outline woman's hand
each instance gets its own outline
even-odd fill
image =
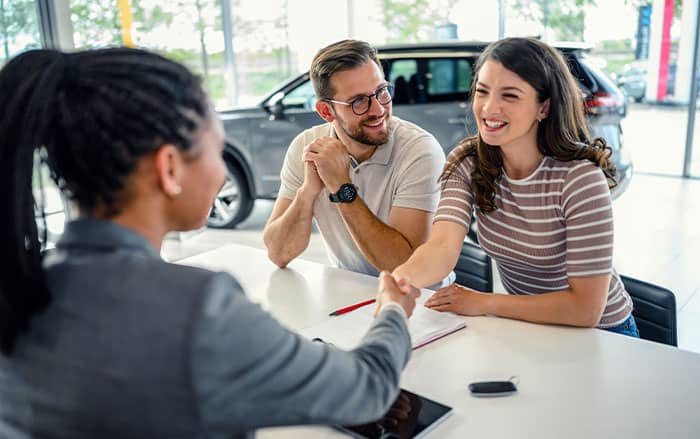
[[[454,284],[437,290],[425,303],[426,307],[439,311],[448,311],[463,315],[473,316],[487,314],[485,307],[485,302],[492,295],[488,293],[483,293]]]

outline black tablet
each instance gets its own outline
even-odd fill
[[[399,396],[385,416],[374,422],[366,424],[353,426],[342,426],[336,427],[357,438],[397,438],[405,439],[422,437],[444,419],[451,414],[452,408],[414,393],[401,389]]]

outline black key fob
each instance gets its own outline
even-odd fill
[[[511,395],[517,391],[515,384],[511,381],[485,381],[483,382],[476,382],[469,384],[468,388],[472,396],[483,397],[494,397]]]

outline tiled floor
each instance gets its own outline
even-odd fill
[[[684,349],[700,352],[700,262],[700,200],[700,181],[636,174],[627,192],[614,202],[615,220],[615,265],[619,272],[670,288],[676,293],[679,315],[679,346]],[[258,201],[251,217],[237,229],[229,231],[213,230],[204,230],[187,237],[180,241],[173,239],[167,240],[163,250],[164,257],[171,260],[179,259],[232,242],[263,248],[261,231],[273,205],[271,201]],[[326,263],[325,251],[319,235],[313,234],[309,247],[301,257],[322,263]]]

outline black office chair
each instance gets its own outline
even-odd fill
[[[464,240],[458,261],[454,269],[456,276],[456,283],[482,292],[493,292],[493,281],[491,259],[483,250],[479,245],[468,240]]]
[[[633,314],[641,338],[677,347],[677,331],[676,302],[674,293],[668,289],[626,276],[620,276],[626,290],[631,297],[634,305]]]

